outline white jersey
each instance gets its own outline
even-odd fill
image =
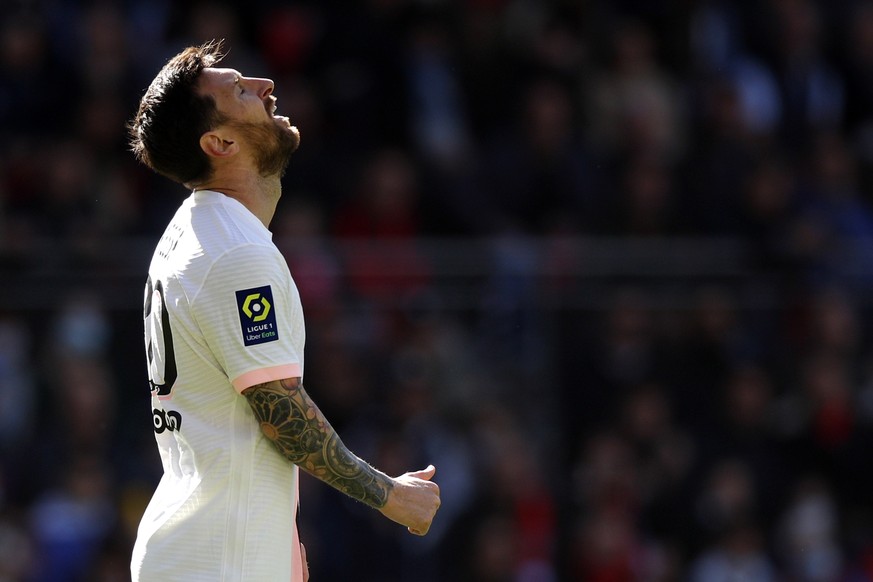
[[[298,468],[283,457],[263,434],[242,391],[253,384],[303,375],[304,321],[297,289],[268,229],[239,202],[218,192],[198,191],[185,200],[160,240],[150,266],[145,299],[145,334],[154,427],[164,473],[140,523],[131,563],[133,582],[172,581],[246,582],[303,580],[296,523]]]

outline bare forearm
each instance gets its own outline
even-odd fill
[[[243,391],[261,427],[262,432],[271,440],[282,455],[302,469],[346,494],[376,509],[384,507],[393,484],[391,479],[356,456],[346,447],[314,402],[310,399],[297,379],[288,379],[253,386]]]

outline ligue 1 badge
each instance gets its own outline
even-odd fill
[[[278,331],[271,287],[267,285],[262,287],[236,291],[236,298],[244,345],[250,346],[278,340]]]

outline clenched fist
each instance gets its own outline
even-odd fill
[[[425,470],[409,472],[393,479],[393,487],[390,492],[386,504],[379,510],[388,518],[407,527],[410,533],[421,536],[425,535],[429,529],[436,512],[440,505],[440,493],[439,486],[431,480],[435,473],[434,465],[429,465]]]

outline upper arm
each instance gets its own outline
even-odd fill
[[[242,394],[247,400],[264,435],[271,440],[285,457],[296,464],[303,464],[309,455],[319,451],[326,440],[334,434],[332,430],[312,400],[308,397],[298,377],[270,381],[254,385],[242,390]]]
[[[264,423],[271,423],[279,425],[283,419],[276,416],[277,413],[281,414],[292,413],[297,409],[305,409],[311,402],[303,390],[299,376],[264,382],[252,385],[244,389],[240,392],[247,400],[259,422]]]
[[[226,253],[214,263],[202,286],[192,299],[191,306],[196,323],[217,363],[238,392],[255,384],[302,375],[302,355],[305,338],[302,310],[296,288],[281,255],[269,247],[251,244],[238,247]]]
[[[286,378],[258,383],[249,386],[239,391],[250,403],[259,398],[301,398],[302,383],[300,377],[290,377]]]

